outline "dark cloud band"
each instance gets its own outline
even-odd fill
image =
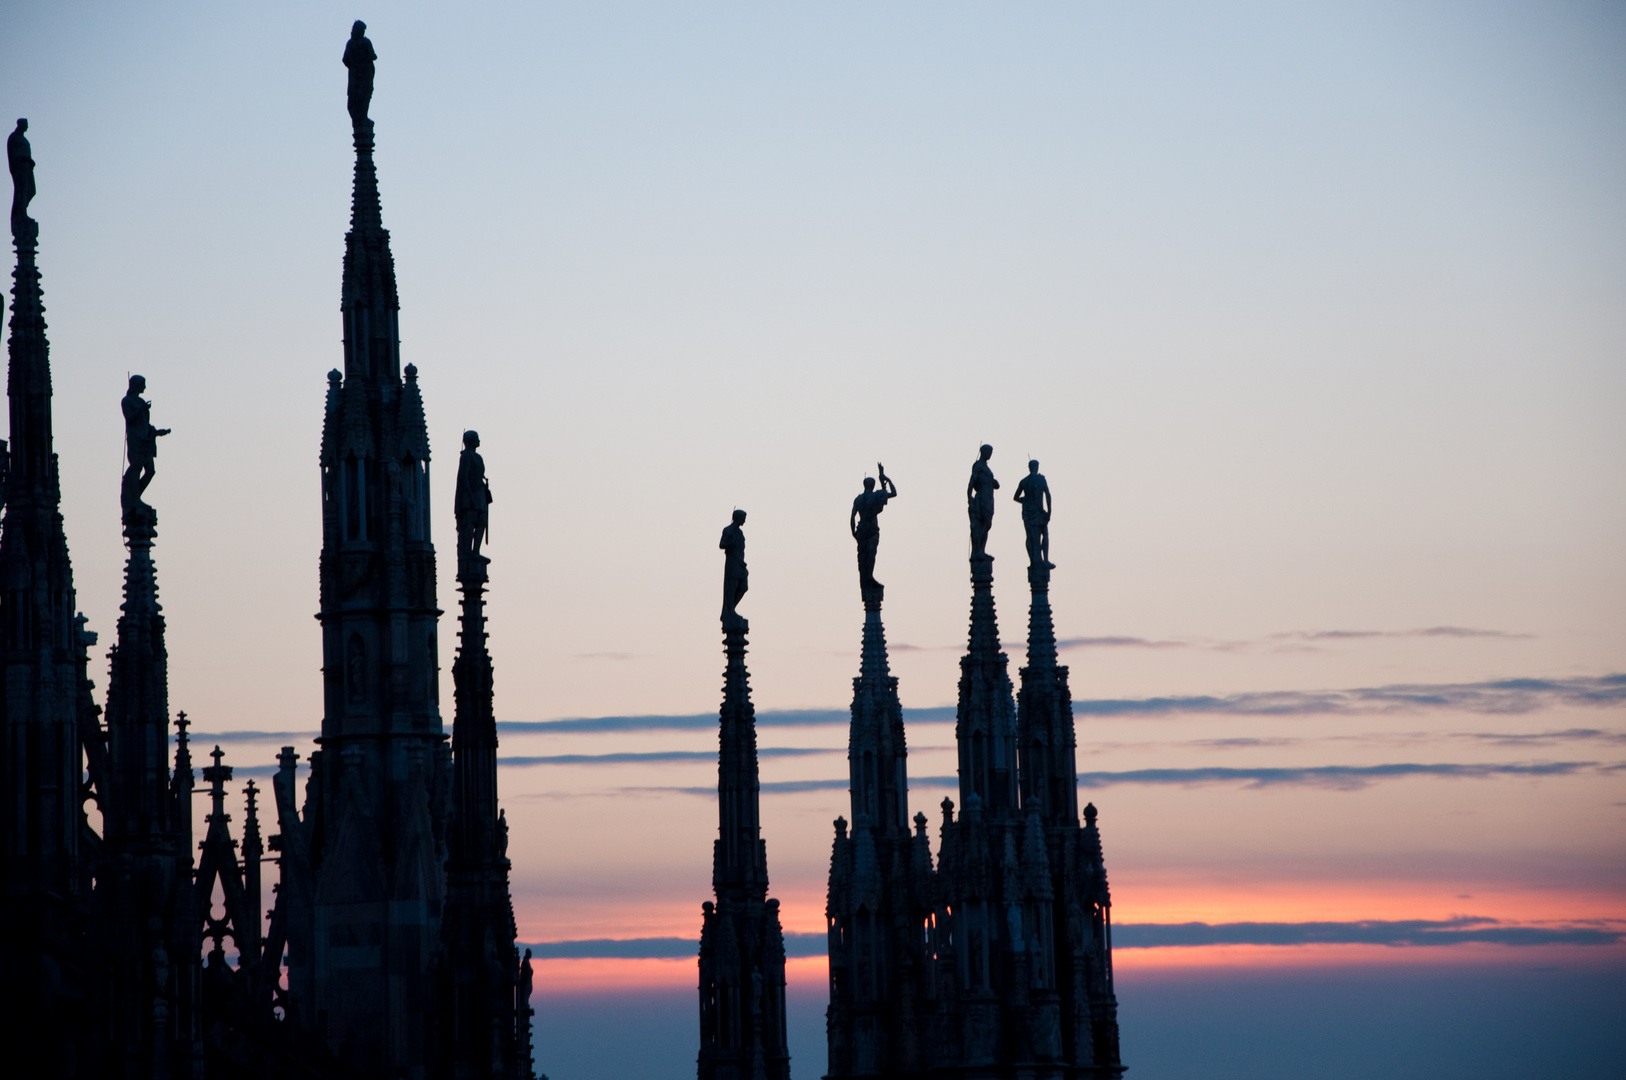
[[[1626,932],[1618,921],[1558,925],[1518,925],[1480,917],[1462,917],[1445,920],[1415,920],[1284,923],[1263,922],[1152,924],[1116,924],[1113,928],[1113,946],[1128,949],[1236,945],[1295,946],[1314,944],[1373,944],[1394,947],[1444,946],[1485,942],[1512,947],[1563,945],[1604,946],[1626,943]],[[628,939],[591,939],[537,943],[528,946],[536,957],[547,959],[684,959],[696,956],[697,943],[691,938],[656,937]],[[787,957],[826,956],[827,934],[787,932],[784,936]]]

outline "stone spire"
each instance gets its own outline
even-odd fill
[[[962,655],[956,718],[956,735],[959,751],[959,782],[963,809],[969,813],[979,813],[991,820],[1015,816],[1018,804],[1015,712],[1006,654],[1001,649],[993,594],[993,556],[975,553],[970,560],[973,592],[966,654]]]
[[[891,675],[881,614],[884,588],[868,574],[861,547],[861,592],[865,614],[859,675],[853,680],[849,750],[851,837],[845,819],[837,819],[827,900],[831,989],[827,1024],[829,1077],[906,1076],[918,1073],[924,1065],[921,1021],[931,1009],[929,959],[921,929],[932,917],[931,857],[923,827],[912,836],[907,815],[907,754],[897,678]]]
[[[1017,722],[1021,752],[1021,789],[1023,809],[1036,829],[1041,822],[1048,865],[1048,919],[1055,928],[1054,987],[1059,1000],[1061,1055],[1063,1062],[1097,1076],[1120,1076],[1124,1070],[1119,1058],[1115,995],[1112,986],[1110,906],[1094,805],[1086,806],[1084,827],[1078,820],[1075,729],[1067,666],[1059,664],[1048,592],[1053,567],[1041,553],[1037,536],[1030,535],[1028,576],[1031,592],[1027,661],[1021,672]],[[1045,514],[1043,546],[1048,548],[1048,518]],[[1030,515],[1031,532],[1038,533],[1039,520]],[[1032,464],[1039,485],[1045,485]]]
[[[26,1032],[30,1045],[86,1045],[83,1011],[73,1004],[91,994],[94,980],[87,923],[91,881],[90,853],[81,847],[88,830],[81,795],[83,744],[102,749],[87,672],[89,641],[76,614],[73,576],[59,508],[60,494],[52,434],[52,386],[40,274],[36,264],[39,225],[26,211],[34,194],[33,163],[24,120],[7,140],[7,156],[14,187],[10,223],[16,253],[8,340],[10,441],[4,488],[5,518],[0,530],[0,701],[4,733],[0,741],[0,788],[7,794],[0,809],[0,917],[7,929],[0,947],[0,969],[8,972],[0,1003],[7,1030]],[[101,787],[100,755],[92,755],[93,782]]]
[[[341,296],[345,367],[329,375],[321,454],[323,542],[320,567],[324,694],[321,748],[311,755],[311,778],[302,815],[292,811],[292,778],[275,783],[282,839],[280,908],[308,896],[313,911],[285,911],[272,925],[287,935],[289,962],[285,1007],[298,1032],[359,1068],[385,1075],[416,1075],[439,1055],[434,1040],[445,871],[446,798],[450,782],[450,757],[439,709],[435,549],[430,541],[429,446],[415,367],[400,365],[397,294],[388,232],[383,228],[374,158],[374,124],[367,116],[375,55],[359,24],[345,50],[356,161],[351,227],[346,237]]]
[[[723,620],[726,666],[719,725],[719,834],[714,846],[713,881],[716,903],[705,902],[699,957],[700,989],[700,1047],[697,1072],[700,1080],[789,1080],[785,1017],[785,957],[778,901],[768,899],[765,842],[761,837],[759,811],[760,790],[754,716],[745,661],[748,623],[733,610],[733,603],[743,592],[743,512],[736,512],[734,531],[738,557],[726,530],[722,546],[730,553],[724,587],[737,580],[742,587],[726,596]]]
[[[488,650],[483,594],[488,579],[486,559],[470,560],[460,573],[461,607],[459,650],[453,665],[455,703],[451,808],[448,835],[447,881],[442,936],[445,952],[443,1036],[450,1077],[528,1078],[532,1076],[529,1003],[526,973],[516,948],[517,933],[510,892],[506,821],[497,802],[497,737],[494,716],[492,661]]]
[[[1055,635],[1048,593],[1051,569],[1046,563],[1028,567],[1031,596],[1026,666],[1021,669],[1017,712],[1020,753],[1022,806],[1025,811],[1037,810],[1045,826],[1076,826],[1078,820],[1075,731],[1067,666],[1058,664]]]
[[[174,773],[170,771],[166,632],[152,554],[156,534],[157,511],[141,500],[128,478],[121,485],[121,507],[128,557],[116,642],[109,653],[109,677],[106,697],[107,781],[100,792],[104,861],[120,871],[97,876],[103,959],[110,969],[103,985],[111,1043],[118,1055],[147,1063],[202,1061],[201,976],[191,840],[191,769],[184,717],[178,718]],[[144,401],[137,416],[141,430],[126,429],[130,439],[139,440],[147,428]],[[150,1018],[162,1003],[166,1030],[156,1030]]]

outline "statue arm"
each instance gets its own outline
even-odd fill
[[[859,505],[861,497],[855,499],[851,510],[849,524],[851,534],[856,539],[858,535],[858,522],[860,511]]]
[[[1043,507],[1045,520],[1048,521],[1051,515],[1052,509],[1052,500],[1051,493],[1047,484],[1043,490]]]

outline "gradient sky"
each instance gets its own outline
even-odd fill
[[[1078,705],[1080,764],[1106,838],[1122,945],[1126,1061],[1181,1043],[1134,1013],[1213,978],[1364,971],[1592,972],[1626,1005],[1626,681],[1626,493],[1626,9],[1615,3],[1118,4],[624,4],[158,5],[12,2],[0,9],[0,103],[31,123],[66,525],[89,626],[111,641],[123,567],[116,508],[125,375],[145,374],[164,439],[150,499],[161,515],[156,558],[169,629],[171,701],[248,768],[320,726],[317,449],[326,370],[341,363],[338,288],[352,161],[340,55],[351,18],[365,17],[380,59],[373,107],[382,198],[400,278],[402,357],[420,368],[434,446],[440,551],[453,550],[449,502],[460,430],[478,427],[493,487],[491,629],[520,935],[530,942],[649,939],[638,945],[554,947],[541,994],[603,1004],[552,1030],[588,1045],[620,1015],[651,1030],[643,1076],[689,1071],[693,963],[659,939],[693,939],[709,884],[720,652],[716,537],[735,505],[749,510],[751,671],[762,728],[768,858],[789,931],[820,934],[831,819],[846,809],[843,723],[862,620],[845,514],[866,473],[881,459],[902,491],[881,520],[887,627],[909,721],[911,804],[934,818],[953,768],[951,712],[968,605],[963,482],[982,441],[1008,494],[1031,455],[1055,492],[1053,602]],[[1019,515],[1002,500],[989,547],[1014,671],[1026,623]],[[793,981],[811,1019],[793,1031],[798,1076],[818,1074],[823,970],[816,938],[794,938]],[[1195,1050],[1158,1063],[1163,1075],[1223,1075]],[[548,1057],[554,1080],[596,1075],[588,1055]],[[1591,1028],[1561,1041],[1603,1055],[1606,1038]],[[1495,1024],[1465,1003],[1467,1032]]]

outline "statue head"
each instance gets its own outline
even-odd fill
[[[477,448],[480,444],[480,440],[476,431],[472,430],[466,430],[463,436],[463,444],[466,449],[473,450]]]
[[[358,39],[364,36],[366,29],[366,24],[362,21],[358,19],[353,24],[351,35],[353,39]]]
[[[25,133],[28,129],[28,122],[26,118],[18,118],[16,130],[19,133]]]
[[[1038,471],[1039,463],[1037,459],[1031,459],[1028,463],[1028,467],[1030,474],[1036,474]]]
[[[993,451],[991,444],[983,444],[980,448],[980,459],[986,461],[990,459]]]
[[[129,392],[139,395],[144,392],[146,388],[146,384],[143,376],[139,375],[132,375],[129,380]]]
[[[874,490],[876,482],[874,478],[866,477],[863,481],[863,486],[866,492],[870,492]]]
[[[735,526],[742,526],[746,520],[746,512],[739,509],[733,511],[732,519]]]

